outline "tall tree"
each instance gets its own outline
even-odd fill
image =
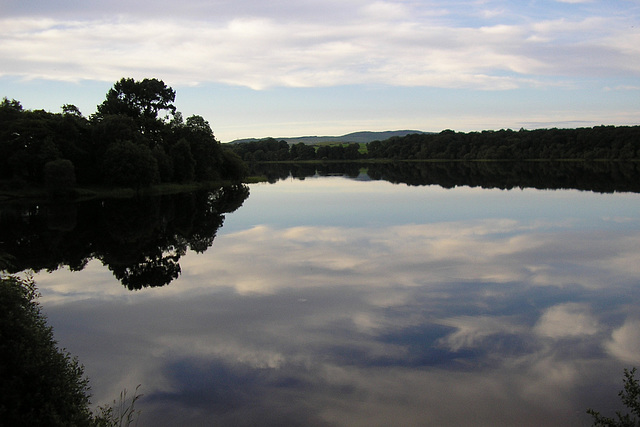
[[[135,118],[143,118],[157,119],[160,111],[165,110],[175,114],[176,108],[173,104],[175,100],[175,91],[169,87],[161,80],[155,79],[145,79],[141,81],[136,81],[131,78],[123,78],[115,83],[113,88],[107,93],[105,101],[97,107],[97,111],[99,115],[123,114]]]

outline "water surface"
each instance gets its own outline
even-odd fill
[[[623,368],[640,364],[640,195],[635,193],[599,193],[578,190],[490,189],[460,185],[449,189],[436,185],[412,186],[338,176],[315,176],[250,186],[250,195],[235,212],[229,209],[206,250],[199,253],[187,245],[176,260],[181,271],[165,285],[130,291],[105,264],[104,258],[88,260],[81,272],[60,268],[51,273],[41,271],[34,276],[43,295],[41,301],[61,345],[80,358],[91,380],[96,404],[106,402],[141,383],[141,426],[214,425],[385,426],[391,425],[488,426],[549,426],[590,425],[589,406],[610,414],[617,406]]]

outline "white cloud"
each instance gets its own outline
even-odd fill
[[[235,15],[223,1],[210,6],[191,2],[187,8],[173,16],[150,13],[147,17],[132,9],[126,14],[89,19],[68,18],[8,17],[0,20],[1,58],[0,75],[59,80],[95,79],[112,82],[123,76],[158,76],[173,84],[188,84],[214,81],[260,89],[277,86],[311,87],[368,83],[407,86],[494,89],[510,89],[542,83],[540,76],[601,76],[640,72],[640,30],[624,27],[623,18],[612,16],[540,21],[491,21],[486,25],[475,25],[460,19],[461,13],[438,18],[436,6],[430,8],[407,2],[380,1],[374,2],[354,1],[323,6],[315,2],[302,3],[297,9],[276,4],[269,8],[255,4],[253,11],[243,2]],[[196,19],[190,10],[201,11]]]

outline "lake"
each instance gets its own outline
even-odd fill
[[[61,346],[78,356],[91,380],[94,404],[106,403],[140,384],[140,426],[208,425],[375,426],[404,425],[447,426],[591,426],[590,407],[611,415],[618,409],[623,370],[640,364],[640,197],[635,164],[629,179],[618,168],[611,181],[595,172],[587,179],[571,165],[550,179],[560,185],[546,185],[532,175],[549,177],[553,168],[530,174],[518,170],[521,180],[507,179],[509,166],[493,165],[494,177],[479,173],[412,168],[400,178],[399,170],[356,167],[345,174],[331,170],[320,173],[308,165],[292,171],[286,166],[270,175],[269,182],[223,190],[216,193],[132,202],[122,201],[88,202],[74,206],[19,207],[4,215],[3,240],[26,268],[33,268],[45,313]]]

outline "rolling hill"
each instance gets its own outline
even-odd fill
[[[414,130],[398,130],[396,131],[385,131],[379,132],[365,131],[355,132],[340,136],[314,136],[288,137],[273,138],[279,141],[284,140],[290,144],[303,143],[307,145],[329,143],[367,143],[376,140],[385,140],[395,136],[401,137],[410,134],[421,134],[426,132]],[[229,142],[231,144],[243,143],[262,140],[268,138],[249,138],[247,139],[240,139]]]

